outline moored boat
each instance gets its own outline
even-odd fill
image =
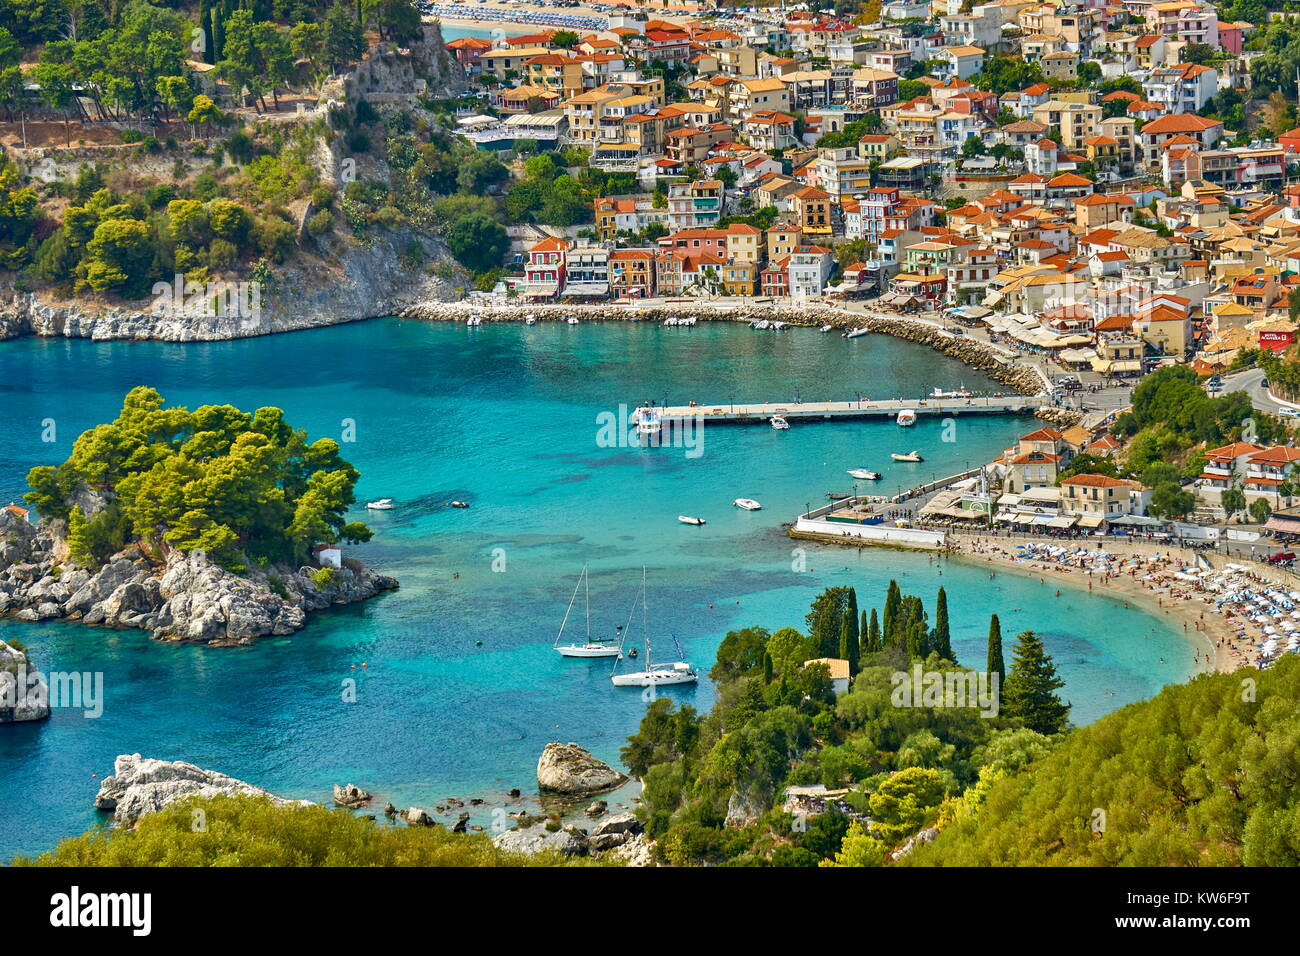
[[[905,408],[899,411],[896,418],[896,422],[899,426],[908,427],[915,425],[917,418],[916,410]]]
[[[901,462],[921,462],[925,459],[915,450],[906,454],[892,453],[891,457],[894,461]]]
[[[880,473],[864,469],[852,469],[847,472],[850,476],[860,480],[878,480],[882,477]]]
[[[706,524],[705,519],[696,516],[678,515],[678,521],[682,523],[697,526],[702,526]]]
[[[748,498],[738,498],[733,501],[733,505],[742,509],[752,511],[761,510],[761,504],[756,500]]]
[[[587,566],[584,565],[554,643],[553,647],[561,656],[575,658],[621,658],[621,642],[615,643],[611,640],[593,639],[591,635],[589,600],[589,582]],[[585,607],[586,637],[584,642],[560,643],[578,592],[585,585]]]
[[[772,429],[781,430],[785,430],[790,428],[790,424],[783,414],[777,413],[771,417],[770,421]]]
[[[859,328],[855,328],[848,331],[843,334],[844,338],[850,339],[862,336],[868,334],[869,330],[863,326]]]
[[[370,510],[392,510],[394,506],[392,498],[383,498],[372,502],[368,502],[365,507]]]
[[[653,660],[653,647],[648,625],[648,613],[645,595],[645,571],[643,567],[643,582],[641,592],[641,598],[643,613],[643,632],[645,647],[645,663],[643,671],[619,674],[615,664],[615,671],[611,676],[612,683],[616,686],[630,686],[651,687],[695,683],[698,679],[698,674],[695,668],[683,660],[667,663],[655,664]],[[672,639],[680,656],[684,656],[675,636]]]

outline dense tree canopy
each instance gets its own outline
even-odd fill
[[[367,540],[371,534],[363,524],[344,521],[359,472],[340,457],[338,443],[325,437],[309,443],[306,434],[285,423],[281,409],[266,406],[249,415],[229,405],[165,408],[162,397],[152,388],[136,387],[126,396],[121,413],[115,421],[89,429],[76,439],[71,456],[59,466],[39,466],[29,471],[27,499],[45,516],[68,519],[74,556],[85,561],[100,560],[132,538],[151,549],[174,548],[186,552],[203,549],[213,561],[236,569],[248,558],[260,563],[304,561],[315,543]],[[98,508],[83,507],[82,501],[102,502]]]

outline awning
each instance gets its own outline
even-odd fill
[[[1031,524],[1038,526],[1051,526],[1058,516],[1046,515],[1037,515],[1033,517]]]
[[[1084,528],[1097,528],[1103,523],[1104,517],[1100,515],[1090,514],[1079,515],[1077,522],[1078,526]]]
[[[531,283],[524,286],[523,293],[527,296],[553,296],[557,293],[559,288],[558,283]]]
[[[1076,517],[1072,515],[1059,515],[1054,517],[1047,523],[1049,527],[1058,528],[1069,528],[1075,523]]]

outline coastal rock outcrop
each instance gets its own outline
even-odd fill
[[[245,644],[265,635],[287,635],[305,626],[308,612],[363,600],[399,586],[396,580],[349,560],[333,571],[327,582],[318,580],[314,567],[251,568],[242,576],[209,563],[198,553],[171,552],[162,565],[150,559],[133,545],[116,554],[97,570],[69,565],[61,522],[46,522],[36,527],[8,512],[0,510],[0,612],[23,620],[66,619],[107,627],[148,629],[154,639],[222,646]]]
[[[567,794],[596,794],[616,789],[628,781],[628,777],[593,756],[584,748],[572,742],[565,744],[554,742],[546,745],[538,763],[537,773],[539,786],[543,789]]]
[[[373,795],[354,784],[349,783],[341,786],[336,784],[333,788],[333,801],[337,806],[352,809],[357,809],[365,806],[373,799]]]
[[[573,828],[560,827],[553,829],[546,823],[536,823],[531,825],[506,831],[493,837],[493,843],[502,850],[530,855],[548,850],[554,850],[566,856],[586,855],[590,850],[588,839],[581,831]]]
[[[49,718],[50,714],[48,687],[42,675],[32,667],[26,653],[0,639],[0,724],[33,721]]]
[[[97,809],[114,812],[115,822],[131,826],[141,817],[161,810],[171,803],[195,795],[206,798],[225,795],[247,795],[267,797],[279,805],[309,806],[311,802],[286,800],[255,786],[221,773],[204,769],[182,761],[173,762],[143,757],[137,754],[117,756],[113,775],[103,779],[94,803]]]

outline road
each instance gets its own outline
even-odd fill
[[[1288,407],[1275,400],[1262,385],[1265,375],[1262,369],[1253,368],[1223,376],[1223,394],[1237,390],[1245,391],[1249,396],[1255,409],[1276,415]]]

